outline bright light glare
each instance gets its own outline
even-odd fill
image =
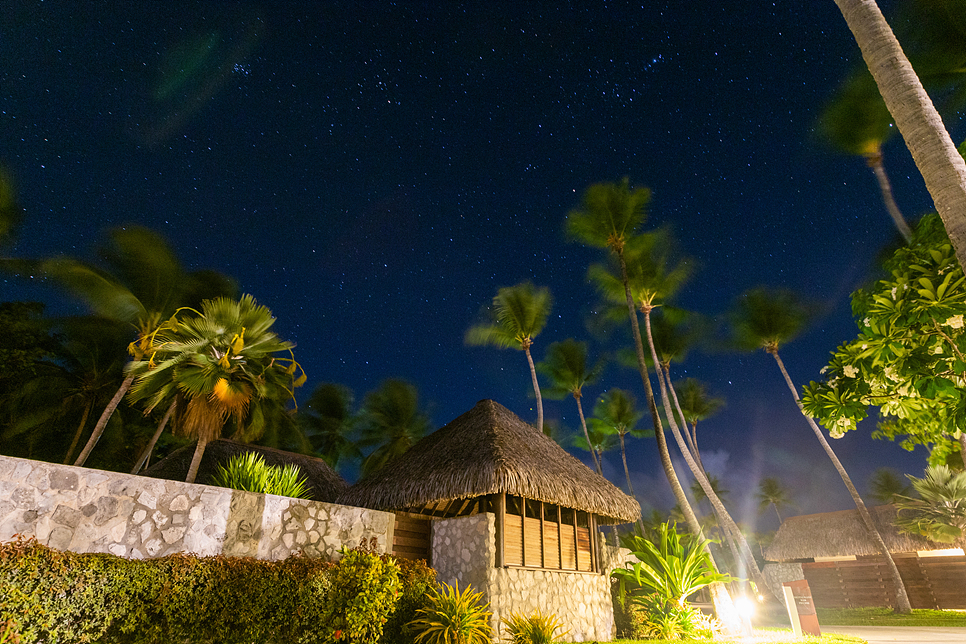
[[[755,611],[754,602],[746,596],[741,596],[736,598],[734,604],[742,620],[746,622],[750,620]]]

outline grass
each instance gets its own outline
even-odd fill
[[[912,626],[935,627],[966,627],[966,611],[943,611],[937,610],[915,609],[908,615],[897,614],[888,608],[830,609],[817,608],[819,624],[850,626]]]
[[[699,640],[616,640],[613,644],[712,644],[773,644],[793,643],[798,644],[866,644],[866,640],[853,636],[834,634],[825,634],[820,637],[805,636],[801,638],[796,638],[790,629],[755,629],[753,636],[748,638],[735,639]]]

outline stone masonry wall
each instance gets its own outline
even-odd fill
[[[613,639],[614,620],[608,575],[507,567],[496,569],[495,516],[491,513],[466,517],[433,521],[433,560],[438,580],[452,585],[458,581],[461,589],[468,584],[483,592],[492,612],[491,625],[494,629],[494,642],[506,638],[500,621],[512,613],[528,615],[540,610],[543,614],[555,614],[569,632],[564,641],[608,641]]]
[[[137,476],[0,456],[0,542],[10,541],[18,533],[56,549],[77,552],[106,552],[130,558],[154,558],[177,552],[188,552],[203,556],[221,554],[279,561],[299,551],[311,556],[333,556],[343,545],[353,547],[363,544],[383,554],[391,549],[394,516],[390,513],[324,503]]]

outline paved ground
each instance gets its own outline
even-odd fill
[[[877,626],[826,626],[821,626],[822,633],[834,633],[852,635],[865,639],[871,644],[885,644],[895,642],[914,642],[918,644],[938,644],[955,642],[959,644],[966,644],[966,627],[899,627]]]

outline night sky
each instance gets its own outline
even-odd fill
[[[739,293],[760,284],[793,288],[821,304],[825,313],[782,354],[794,380],[817,379],[832,349],[855,334],[848,295],[867,278],[877,252],[896,235],[864,161],[837,153],[824,144],[815,127],[819,110],[861,57],[833,0],[761,2],[488,2],[136,3],[10,2],[0,8],[0,162],[14,175],[27,216],[11,254],[27,258],[69,254],[87,257],[108,228],[136,222],[165,234],[189,269],[211,268],[228,274],[276,314],[278,334],[297,343],[296,355],[310,376],[300,400],[324,380],[347,384],[359,400],[388,376],[412,380],[439,427],[487,397],[533,423],[536,415],[525,358],[519,351],[464,346],[463,335],[498,289],[527,279],[552,289],[553,316],[533,348],[537,360],[552,340],[591,339],[584,326],[598,299],[585,270],[605,255],[565,240],[562,221],[590,183],[624,178],[654,190],[646,229],[667,223],[700,270],[679,296],[679,305],[710,315],[721,315]],[[754,525],[757,511],[749,497],[761,476],[778,476],[792,489],[798,513],[849,508],[848,494],[794,404],[768,354],[694,353],[672,375],[703,379],[728,407],[698,427],[705,463],[730,491],[736,518]],[[872,471],[884,464],[921,476],[926,454],[868,438],[875,422],[832,444],[862,492]],[[933,207],[921,179],[898,136],[885,149],[898,204],[911,219]],[[668,508],[673,502],[652,442],[632,441],[629,458],[643,505]],[[53,313],[83,311],[51,290],[2,277],[0,299],[42,299]],[[587,406],[609,386],[628,388],[644,403],[639,375],[613,366],[585,393]],[[547,418],[578,429],[576,406],[571,399],[545,402]],[[607,455],[605,475],[622,482],[619,451]]]

